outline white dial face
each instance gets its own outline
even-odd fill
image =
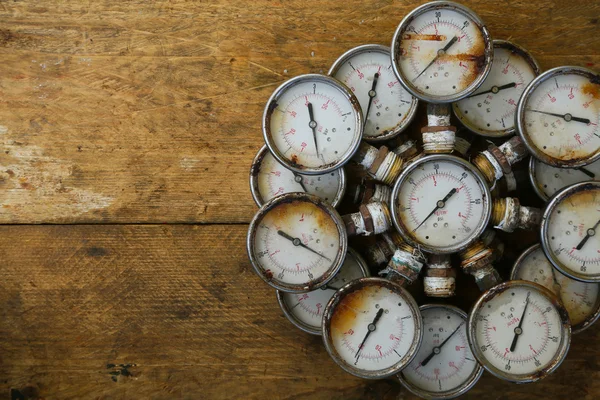
[[[427,10],[415,17],[402,33],[401,38],[398,61],[398,68],[401,74],[418,92],[428,96],[451,96],[459,93],[468,88],[483,73],[485,61],[485,54],[486,42],[482,32],[474,21],[462,11],[436,8]]]
[[[397,79],[392,69],[389,51],[377,50],[367,50],[356,53],[341,64],[333,76],[349,87],[359,100],[363,112],[363,116],[366,121],[363,133],[365,139],[375,139],[382,136],[388,138],[403,129],[409,122],[417,103],[413,97],[402,86]]]
[[[534,167],[533,179],[538,189],[545,195],[547,199],[551,197],[557,192],[562,189],[573,184],[590,180],[600,180],[600,160],[594,162],[583,167],[575,168],[559,168],[551,166],[540,161],[533,157],[531,162],[533,163]]]
[[[377,284],[364,286],[346,295],[337,305],[333,312],[330,324],[332,345],[339,356],[345,363],[354,368],[365,371],[381,371],[407,361],[405,357],[414,345],[417,339],[415,325],[416,312],[407,302],[404,292],[396,292]]]
[[[442,249],[462,245],[476,238],[484,227],[489,216],[489,208],[485,206],[489,200],[483,188],[485,184],[470,169],[452,160],[436,159],[422,162],[408,174],[402,183],[395,200],[397,207],[397,217],[406,234],[418,244],[436,249]]]
[[[457,391],[471,384],[480,367],[468,346],[466,318],[459,314],[451,308],[443,306],[436,306],[422,310],[423,326],[423,339],[419,350],[415,358],[401,373],[405,381],[420,390],[435,394],[444,392]]]
[[[304,294],[283,293],[283,300],[290,315],[299,323],[313,330],[321,330],[323,310],[337,289],[356,279],[364,277],[365,273],[356,257],[350,252],[348,252],[343,265],[334,278],[321,288]]]
[[[274,197],[285,193],[294,192],[301,192],[311,194],[319,197],[331,204],[340,200],[339,197],[342,186],[340,170],[318,175],[305,175],[294,172],[284,167],[267,151],[258,168],[257,180],[259,193],[264,203]]]
[[[527,255],[516,267],[513,279],[527,280],[538,283],[555,293],[560,298],[568,312],[571,322],[574,327],[583,323],[596,314],[600,305],[599,300],[600,284],[583,282],[578,281],[564,275],[553,267],[544,254],[542,249],[539,246]]]
[[[506,374],[516,376],[531,375],[547,367],[556,360],[561,351],[561,346],[564,340],[570,339],[563,337],[562,322],[559,312],[552,302],[542,293],[531,287],[520,285],[512,285],[502,292],[482,303],[480,308],[475,309],[473,346],[477,348],[477,354],[483,359],[479,360],[486,366],[490,366]]]
[[[311,282],[318,281],[334,267],[338,259],[338,254],[341,244],[340,236],[336,222],[324,209],[309,201],[292,200],[276,205],[267,212],[258,223],[253,241],[253,251],[262,274],[274,284],[312,286]]]
[[[600,203],[600,188],[596,188],[584,191],[576,191],[559,202],[548,217],[547,224],[548,228],[544,240],[547,240],[547,247],[565,273],[572,273],[576,276],[592,280],[600,280],[600,233]]]
[[[589,79],[583,76],[574,74],[555,74],[536,87],[524,105],[523,134],[539,152],[552,159],[564,162],[576,162],[591,157],[600,151],[600,85],[591,83]]]
[[[272,110],[270,120],[270,135],[277,152],[296,168],[317,170],[329,168],[347,161],[352,155],[361,137],[361,118],[356,115],[361,111],[355,107],[339,86],[329,82],[308,79],[302,80],[283,91],[276,100],[276,107]]]
[[[458,102],[454,106],[460,120],[468,127],[479,133],[489,136],[505,136],[509,130],[514,129],[514,116],[519,99],[525,88],[535,77],[536,73],[532,66],[522,53],[505,48],[495,47],[491,71],[482,84],[480,88],[466,98]]]

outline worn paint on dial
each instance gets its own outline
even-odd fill
[[[350,366],[366,371],[381,371],[394,366],[403,361],[409,350],[413,347],[416,336],[415,321],[416,316],[409,305],[405,296],[380,285],[367,285],[347,294],[337,305],[331,319],[331,338],[333,347],[341,359]],[[372,322],[380,309],[384,310],[376,325],[376,329],[370,334],[359,353],[359,347],[369,330],[369,326]]]
[[[536,73],[529,61],[525,59],[523,54],[503,47],[495,47],[493,61],[491,70],[479,89],[466,98],[458,102],[454,106],[457,116],[467,127],[478,133],[488,136],[504,136],[515,127],[515,114],[518,101],[526,86],[535,78]],[[515,86],[505,87],[511,84]]]
[[[411,363],[401,373],[404,380],[411,386],[419,390],[435,394],[459,390],[471,384],[481,369],[470,349],[467,338],[467,329],[466,318],[451,308],[443,306],[434,306],[422,310],[423,326],[423,339],[419,351]],[[425,361],[432,353],[436,354],[427,361]],[[437,353],[433,353],[437,349]]]
[[[593,283],[581,282],[566,276],[554,268],[544,254],[542,249],[537,244],[535,249],[527,254],[514,269],[511,279],[518,279],[532,281],[540,284],[553,292],[560,298],[568,312],[571,322],[574,328],[588,320],[596,314],[600,305],[600,283]]]
[[[547,200],[560,190],[575,183],[591,180],[600,180],[600,160],[594,162],[583,167],[577,168],[557,168],[541,162],[532,156],[531,163],[532,179],[533,183],[536,187],[538,192],[543,195],[542,198]]]

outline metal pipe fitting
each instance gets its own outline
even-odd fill
[[[430,255],[428,265],[427,263],[426,275],[423,280],[424,290],[425,295],[429,297],[446,298],[455,296],[456,280],[456,271],[452,268],[451,263],[450,255]]]
[[[341,216],[346,226],[348,236],[365,236],[376,235],[385,232],[391,228],[391,215],[389,209],[385,203],[377,202],[373,202],[360,205],[358,212]]]
[[[492,215],[491,220],[494,227],[506,232],[514,232],[515,229],[533,230],[541,224],[542,210],[537,208],[522,206],[517,198],[508,198],[494,199],[492,209]]]
[[[397,177],[401,172],[403,161],[399,156],[389,150],[386,146],[382,146],[378,149],[363,141],[360,145],[357,153],[353,156],[352,160],[364,167],[369,175],[373,178],[388,185],[390,185]]]
[[[427,112],[428,126],[423,127],[421,130],[423,142],[423,152],[427,154],[442,153],[450,153],[454,150],[455,144],[455,139],[456,127],[450,125],[451,108],[450,104],[442,104],[428,103],[427,108]]]
[[[424,255],[417,249],[403,242],[394,253],[386,268],[379,272],[380,275],[403,286],[413,283],[418,277],[422,268],[426,261]]]
[[[484,291],[500,283],[501,279],[498,273],[492,264],[493,256],[492,250],[484,245],[482,241],[477,241],[459,254],[461,261],[461,267],[464,272],[473,276],[480,290]]]

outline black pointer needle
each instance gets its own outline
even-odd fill
[[[309,124],[309,126],[312,130],[314,143],[318,158],[319,157],[320,157],[319,151],[317,143],[317,136],[316,131],[317,123],[315,120],[314,116],[312,103],[308,102],[307,105],[310,119]]]
[[[299,174],[294,172],[294,178],[295,182],[299,183],[302,188],[305,192],[309,192],[308,191],[303,182],[303,177]]]
[[[592,172],[583,167],[575,168],[577,170],[578,170],[583,173],[589,177],[593,179],[595,179],[595,174]]]
[[[420,74],[411,81],[414,82],[430,67],[434,64],[441,55],[445,54],[450,47],[458,40],[458,36],[454,36],[443,48],[439,50],[433,60],[423,69]]]
[[[433,357],[441,352],[441,349],[450,338],[463,326],[464,322],[462,322],[442,343],[438,346],[433,348],[432,352],[420,363],[421,366],[425,366]]]
[[[588,229],[586,235],[577,246],[575,250],[581,250],[583,246],[584,246],[591,236],[594,236],[596,232],[597,227],[600,225],[600,220],[598,220],[596,224],[595,224],[593,228]]]
[[[364,126],[366,126],[366,123],[368,119],[369,113],[373,100],[377,93],[375,91],[379,76],[379,73],[375,73],[374,76],[372,85],[371,89],[368,93],[369,99],[368,106],[365,115],[365,119]]]
[[[575,117],[568,113],[566,114],[561,114],[553,113],[537,110],[531,109],[526,110],[529,111],[544,114],[561,118],[568,122],[573,121],[579,122],[587,124],[590,124],[590,120],[585,118]]]
[[[457,191],[456,187],[450,190],[450,191],[443,199],[438,201],[436,204],[436,206],[428,216],[413,230],[413,233],[421,227],[434,213],[445,206],[445,204],[450,198],[453,194],[454,195]]]
[[[522,325],[526,311],[528,307],[529,302],[529,298],[530,292],[528,292],[526,299],[526,303],[520,320],[518,325],[515,329],[514,332],[515,334],[513,340],[511,344],[510,351],[513,352],[515,350],[518,338],[522,333]]]
[[[514,82],[500,86],[494,86],[490,89],[485,91],[473,94],[466,97],[467,98],[469,98],[477,96],[484,94],[491,93],[497,94],[499,91],[504,90],[510,88],[516,87],[516,84],[517,83]]]
[[[364,344],[371,333],[376,330],[376,325],[378,321],[381,317],[385,309],[381,308],[380,308],[377,313],[373,321],[368,326],[368,331],[365,336],[362,342],[358,348],[357,352],[355,356],[356,360],[355,364],[357,363],[359,358],[360,358],[360,352],[362,349]]]
[[[291,241],[292,241],[293,245],[302,247],[310,251],[331,262],[331,259],[314,250],[302,243],[300,239],[299,238],[295,238],[280,230],[276,232],[281,236]]]

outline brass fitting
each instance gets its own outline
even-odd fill
[[[477,241],[459,254],[461,261],[461,267],[463,271],[473,276],[480,290],[484,291],[500,283],[501,281],[500,276],[492,264],[493,254],[492,250],[484,245],[482,241]]]
[[[388,186],[368,179],[359,184],[350,185],[347,192],[350,197],[351,197],[354,204],[366,204],[370,202],[382,202],[388,204],[391,198],[391,188]]]
[[[376,268],[388,263],[394,253],[398,248],[400,244],[404,243],[404,241],[397,231],[391,230],[377,236],[374,243],[365,249],[365,257],[370,266]]]
[[[494,199],[492,207],[491,221],[495,228],[508,232],[514,232],[516,228],[527,230],[531,230],[537,228],[540,224],[542,215],[542,211],[537,208],[522,206],[517,198],[508,198]]]
[[[516,189],[516,180],[513,175],[511,166],[520,161],[529,154],[527,149],[522,140],[519,136],[514,136],[499,147],[493,144],[489,145],[488,150],[481,152],[473,159],[473,163],[485,177],[490,187],[494,187],[496,182],[504,176],[506,178],[507,188],[510,192]]]
[[[360,205],[358,212],[341,216],[345,223],[348,236],[357,236],[355,235],[365,236],[376,235],[385,232],[391,228],[391,215],[389,209],[385,203],[377,202],[373,202]]]
[[[357,153],[353,156],[352,160],[363,166],[372,178],[389,185],[393,183],[401,171],[403,163],[403,159],[389,150],[386,146],[382,146],[378,149],[363,141],[359,147]]]
[[[456,281],[456,272],[451,265],[451,260],[449,255],[430,255],[428,261],[426,273],[423,282],[425,295],[429,297],[446,298],[451,297],[455,295]]]

